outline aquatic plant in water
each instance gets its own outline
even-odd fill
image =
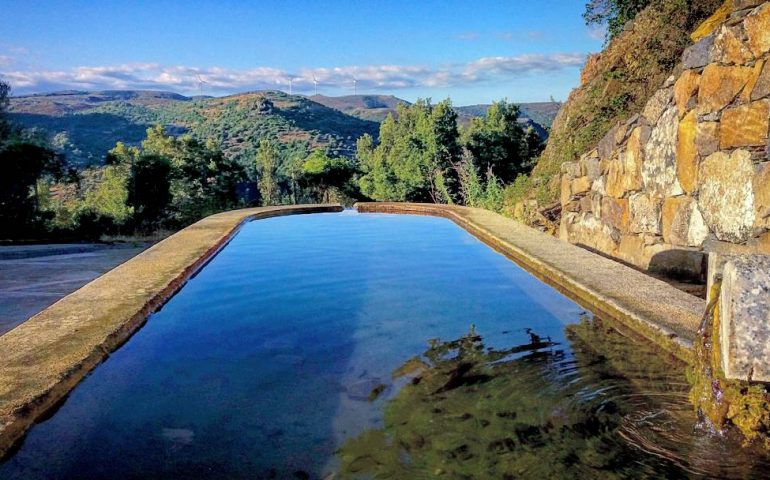
[[[746,442],[759,442],[770,450],[770,396],[765,385],[746,381],[726,379],[722,367],[722,361],[720,349],[720,322],[719,293],[721,285],[717,282],[712,288],[710,298],[714,299],[709,304],[699,331],[698,339],[695,346],[695,364],[687,369],[687,377],[692,387],[689,394],[689,398],[699,416],[717,430],[724,430],[734,426],[744,435]]]

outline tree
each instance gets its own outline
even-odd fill
[[[587,4],[583,16],[587,25],[607,25],[606,41],[610,40],[619,34],[623,29],[627,22],[635,18],[635,16],[649,4],[651,0],[589,0]]]
[[[171,201],[170,184],[170,177],[171,167],[170,160],[166,157],[154,154],[142,153],[136,160],[131,171],[129,182],[128,204],[134,208],[134,216],[138,223],[146,228],[154,226],[163,219],[167,207]]]
[[[259,176],[258,184],[262,200],[262,205],[267,206],[276,204],[278,199],[278,195],[276,177],[276,167],[278,160],[278,154],[273,144],[268,140],[261,140],[259,146],[256,159],[256,166]]]
[[[0,145],[2,145],[8,137],[10,132],[10,125],[7,118],[7,110],[9,103],[10,86],[6,83],[0,80]]]
[[[516,105],[503,100],[492,104],[483,118],[474,118],[465,134],[465,143],[466,147],[474,157],[476,165],[485,173],[494,175],[504,183],[511,183],[518,175],[528,172],[531,168],[532,155],[529,144],[532,140],[526,133],[518,121],[519,110]]]
[[[366,135],[357,142],[357,158],[363,174],[359,181],[362,193],[377,200],[449,202],[458,194],[458,188],[453,166],[460,156],[459,135],[456,122],[456,115],[448,99],[434,106],[428,100],[419,100],[411,105],[398,105],[396,117],[389,115],[380,126],[379,144],[375,146],[372,138]]]
[[[51,150],[46,147],[26,142],[14,142],[4,145],[0,145],[0,191],[0,227],[2,231],[0,237],[13,238],[33,233],[42,228],[42,219],[37,185],[39,179],[45,174],[58,176],[62,174],[63,160]]]
[[[334,200],[334,192],[341,192],[346,189],[355,171],[355,169],[348,159],[340,157],[329,157],[322,149],[317,149],[306,159],[302,167],[302,173],[304,178],[311,187],[316,190],[320,201],[324,203]]]

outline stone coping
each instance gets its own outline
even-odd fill
[[[143,325],[150,314],[161,306],[175,293],[232,238],[242,224],[252,220],[288,215],[343,211],[340,205],[299,205],[243,209],[212,215],[178,232],[65,297],[0,337],[0,459],[4,456],[32,425],[47,412],[57,406],[81,380]]]
[[[448,218],[528,271],[596,314],[616,320],[688,363],[693,362],[693,343],[702,318],[706,310],[706,301],[683,292],[668,284],[627,266],[561,240],[490,211],[475,208],[429,204],[391,203],[357,203],[356,208],[360,212],[428,215]]]

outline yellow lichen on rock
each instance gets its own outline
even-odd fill
[[[766,2],[755,11],[745,18],[745,28],[748,41],[748,45],[754,55],[758,57],[770,51],[770,3]]]
[[[685,192],[689,194],[694,192],[697,182],[698,160],[698,155],[696,147],[696,137],[697,119],[695,111],[691,111],[679,122],[677,141],[677,173],[680,185]]]
[[[722,115],[720,131],[720,148],[725,149],[748,146],[762,146],[767,143],[770,124],[770,100],[761,100],[746,105],[725,109]]]
[[[696,42],[701,39],[712,33],[727,19],[733,8],[733,0],[727,0],[714,14],[699,25],[699,26],[690,36],[693,42]]]

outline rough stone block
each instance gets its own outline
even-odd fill
[[[601,174],[601,162],[597,156],[593,157],[587,157],[581,160],[581,174],[586,177],[593,181],[598,178]]]
[[[751,76],[753,69],[749,67],[735,66],[724,66],[716,64],[709,64],[703,71],[700,83],[698,95],[698,102],[701,113],[717,112],[721,110],[733,101],[733,100],[748,82]]]
[[[677,144],[676,163],[678,180],[683,190],[689,194],[693,193],[696,187],[697,179],[697,173],[698,155],[696,143],[697,129],[697,119],[695,111],[691,111],[679,122],[677,138]]]
[[[770,162],[766,162],[756,167],[756,173],[753,180],[754,205],[755,209],[755,226],[759,228],[770,228]]]
[[[598,143],[596,148],[598,155],[601,160],[609,160],[612,156],[613,151],[616,146],[615,137],[615,133],[618,127],[614,126]]]
[[[670,107],[661,115],[660,119],[651,132],[650,137],[644,148],[644,161],[641,167],[642,179],[646,190],[659,197],[675,196],[684,193],[677,177],[677,169],[676,156],[679,121],[676,107]]]
[[[754,222],[754,197],[752,185],[755,171],[749,151],[739,149],[731,153],[717,152],[704,159],[699,166],[698,205],[707,225],[719,240],[738,243],[746,241],[751,235]]]
[[[585,176],[581,176],[572,180],[571,185],[571,192],[572,196],[583,194],[589,191],[591,187],[592,182],[589,178]]]
[[[754,83],[750,93],[750,100],[756,100],[770,96],[770,61],[762,63],[762,68]]]
[[[751,95],[754,90],[762,77],[762,73],[764,69],[764,60],[759,60],[755,62],[752,71],[752,73],[746,85],[741,93],[739,97],[739,103],[747,103],[752,100]]]
[[[726,64],[742,65],[753,59],[753,55],[740,38],[739,26],[729,27],[723,26],[719,31],[715,39],[714,46],[711,53],[711,61]]]
[[[561,172],[569,177],[574,178],[581,176],[580,171],[580,167],[578,162],[565,162],[561,164]]]
[[[636,233],[648,233],[657,235],[661,234],[661,206],[659,202],[645,194],[636,194],[629,197],[630,225],[630,231]]]
[[[673,93],[673,88],[664,88],[655,92],[643,109],[642,116],[648,121],[650,125],[655,125],[663,113],[667,108],[671,101]]]
[[[683,246],[698,247],[704,242],[708,235],[708,229],[694,199],[688,196],[680,196],[668,198],[664,201],[662,209],[662,232],[665,242],[678,246]]]
[[[719,147],[719,138],[718,134],[719,126],[719,122],[711,121],[704,121],[696,123],[696,131],[695,144],[698,155],[704,158],[717,151]]]
[[[749,47],[755,56],[759,57],[770,51],[770,3],[766,2],[745,18],[744,24]]]
[[[734,379],[770,382],[770,256],[746,256],[729,260],[724,266],[720,301],[720,335],[722,366],[726,378]]]
[[[762,146],[766,144],[768,139],[768,130],[770,126],[770,100],[760,100],[746,105],[725,109],[722,115],[720,130],[720,148],[725,149],[747,146]]]
[[[700,74],[699,74],[693,70],[685,70],[674,85],[674,97],[680,118],[686,113],[688,104],[690,100],[697,92],[700,79]]]
[[[686,49],[683,54],[682,59],[682,65],[684,69],[691,69],[701,68],[709,63],[710,52],[715,40],[714,35],[705,34],[693,39],[696,43]],[[713,32],[713,29],[712,29],[709,33]]]
[[[623,233],[628,232],[630,223],[629,204],[628,199],[617,199],[610,197],[603,197],[601,200],[601,208],[600,206],[601,219],[611,227]]]

